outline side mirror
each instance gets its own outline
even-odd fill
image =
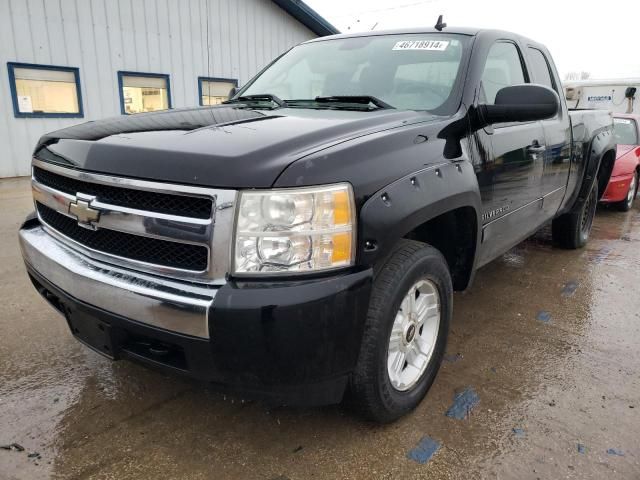
[[[558,113],[560,106],[559,98],[555,91],[545,86],[533,84],[523,84],[501,88],[497,93],[494,105],[478,105],[477,119],[479,124],[476,128],[483,128],[494,123],[519,122],[541,120],[554,117]]]
[[[239,92],[240,88],[236,86],[234,87],[232,87],[229,93],[228,98],[231,99]]]
[[[460,140],[471,133],[470,130],[479,130],[495,123],[535,121],[554,117],[558,113],[560,106],[559,98],[555,91],[547,87],[534,84],[523,84],[503,88],[497,93],[494,105],[481,104],[476,106],[470,106],[465,115],[450,123],[438,133],[438,138],[446,139],[443,155],[448,159],[458,158],[463,153]]]

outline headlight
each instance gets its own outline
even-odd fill
[[[338,184],[329,186],[259,191],[240,192],[235,226],[233,264],[233,274],[267,274],[313,272],[353,265],[354,258],[355,232],[355,212],[352,188],[349,184]]]

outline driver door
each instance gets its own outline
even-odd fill
[[[543,222],[541,196],[542,180],[544,165],[545,136],[541,121],[496,124],[476,132],[472,141],[474,152],[474,166],[478,180],[482,200],[483,242],[482,256],[485,261],[490,261],[524,239]],[[529,79],[521,52],[515,43],[508,41],[498,41],[491,47],[484,67],[479,103],[493,104],[497,93],[501,88],[526,83]]]

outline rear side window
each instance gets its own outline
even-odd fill
[[[530,55],[529,56],[532,69],[533,82],[549,87],[553,89],[557,92],[557,89],[553,80],[551,74],[548,62],[542,51],[535,48],[529,47],[528,50]]]
[[[485,104],[494,104],[496,95],[501,88],[525,83],[525,76],[519,52],[515,44],[508,42],[497,42],[491,48],[488,55],[482,77],[482,85],[485,97]]]

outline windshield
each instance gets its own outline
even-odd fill
[[[631,119],[623,118],[614,118],[614,135],[617,144],[628,145],[638,145],[637,129],[635,121]]]
[[[455,99],[450,98],[461,71],[460,65],[464,50],[469,40],[468,36],[430,33],[356,37],[307,43],[295,47],[277,60],[240,92],[242,96],[269,94],[284,100],[310,100],[319,97],[372,96],[397,109],[436,111],[442,113],[454,112],[458,105]]]

